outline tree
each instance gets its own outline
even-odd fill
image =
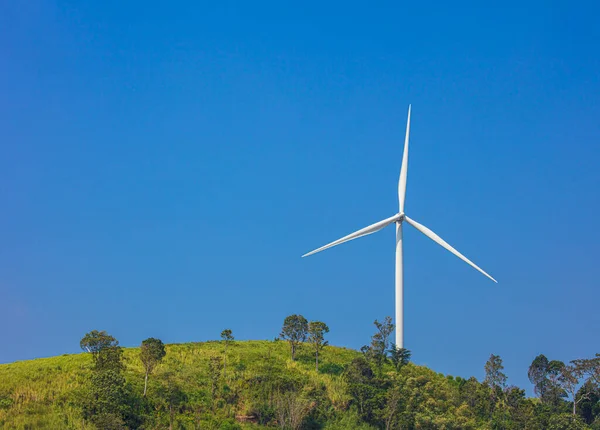
[[[303,422],[309,413],[313,405],[299,393],[293,390],[278,393],[275,398],[275,410],[280,428],[285,429],[298,430],[302,428]]]
[[[580,375],[575,365],[563,365],[561,369],[560,374],[558,378],[558,382],[563,390],[572,398],[573,402],[573,406],[572,413],[575,418],[576,415],[576,410],[577,404],[584,400],[589,396],[583,395],[577,396]]]
[[[389,344],[389,338],[395,327],[393,323],[391,317],[387,316],[381,324],[378,320],[373,321],[378,331],[372,338],[372,347],[384,354],[388,350]]]
[[[506,385],[507,377],[502,371],[504,368],[500,356],[492,354],[484,366],[485,372],[485,376],[484,383],[490,387],[491,393],[490,397],[492,404],[492,408],[494,408],[498,399],[501,395]]]
[[[306,339],[308,328],[308,322],[303,316],[294,314],[285,318],[282,330],[280,337],[286,340],[290,343],[292,360],[295,360],[295,354],[297,346]]]
[[[361,356],[353,359],[351,363],[345,369],[344,374],[348,384],[348,392],[352,397],[352,402],[356,407],[360,418],[368,422],[372,421],[382,405],[385,392],[380,389],[379,382],[374,374],[370,364],[365,357]]]
[[[83,407],[83,416],[93,422],[99,428],[115,429],[122,428],[124,411],[127,407],[128,403],[125,378],[121,374],[121,372],[110,369],[109,370],[95,371],[90,376],[88,388],[85,398],[82,399]]]
[[[393,343],[388,351],[391,360],[396,370],[399,371],[406,365],[410,362],[411,355],[411,351],[405,348],[399,348]]]
[[[529,368],[528,373],[528,377],[530,381],[534,386],[534,391],[537,396],[543,401],[548,387],[548,367],[549,361],[543,354],[539,354],[533,361]]]
[[[385,397],[385,405],[381,412],[383,422],[386,430],[406,428],[401,423],[401,413],[405,406],[405,398],[406,392],[400,381],[393,381],[390,387],[386,390]]]
[[[329,328],[325,323],[318,321],[311,321],[308,326],[308,342],[312,344],[314,348],[315,352],[316,364],[316,371],[318,371],[319,357],[319,351],[329,344],[324,339],[325,334],[329,332]]]
[[[579,406],[578,411],[578,415],[588,424],[592,424],[597,417],[600,417],[600,391],[592,382],[588,380],[580,388],[576,395],[576,400]]]
[[[85,335],[80,342],[81,349],[92,354],[94,366],[94,370],[112,370],[119,371],[123,369],[122,359],[122,349],[119,345],[119,342],[112,336],[103,331],[93,330]]]
[[[122,361],[123,349],[119,346],[111,346],[101,350],[98,354],[95,369],[99,371],[102,370],[111,370],[120,371],[124,369],[124,365]]]
[[[553,360],[548,363],[548,389],[546,394],[547,400],[554,407],[558,406],[561,400],[566,397],[566,393],[560,382],[560,378],[563,373],[565,366],[564,362],[557,360]]]
[[[371,344],[367,352],[375,362],[380,370],[387,357],[387,353],[390,343],[389,338],[394,329],[391,317],[387,316],[382,323],[377,320],[373,321],[378,331],[371,337]]]
[[[81,399],[83,408],[84,417],[89,419],[99,428],[110,430],[124,428],[126,427],[124,419],[130,404],[130,398],[128,397],[125,379],[122,375],[123,366],[122,359],[123,351],[116,339],[105,332],[95,330],[86,334],[80,341],[80,345],[83,350],[92,354],[94,365],[93,371],[89,378],[86,393]]]
[[[94,363],[97,367],[100,358],[101,351],[105,351],[110,348],[116,348],[119,344],[116,339],[105,331],[92,330],[91,332],[85,334],[85,336],[81,339],[80,344],[81,349],[92,354]]]
[[[497,355],[491,354],[488,360],[485,365],[485,377],[484,382],[488,384],[494,391],[497,387],[504,390],[507,381],[507,377],[502,371],[504,368],[501,357]]]
[[[226,329],[221,332],[221,338],[223,341],[225,345],[224,358],[224,362],[223,371],[225,377],[226,375],[226,367],[227,349],[228,345],[234,340],[234,338],[230,329]]]
[[[145,369],[145,378],[143,395],[145,398],[147,391],[147,387],[148,377],[153,371],[156,365],[160,363],[166,354],[165,346],[161,340],[153,338],[149,338],[141,342],[140,357]]]

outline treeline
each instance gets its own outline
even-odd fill
[[[150,338],[143,341],[138,352],[143,368],[139,383],[128,382],[124,376],[123,351],[116,339],[105,332],[93,331],[81,338],[81,348],[91,355],[92,369],[77,397],[84,420],[99,429],[130,429],[193,428],[230,429],[276,427],[284,429],[444,429],[561,430],[600,429],[600,354],[593,358],[575,360],[567,364],[539,355],[527,370],[537,398],[528,398],[523,389],[508,384],[501,357],[492,354],[484,367],[484,381],[442,375],[410,363],[411,351],[397,348],[389,339],[394,329],[391,318],[375,322],[375,331],[368,344],[344,364],[335,364],[322,359],[327,347],[328,326],[320,321],[309,321],[300,314],[286,317],[276,342],[288,342],[289,361],[287,365],[271,358],[271,347],[254,363],[243,362],[235,354],[236,343],[231,329],[222,330],[220,342],[221,354],[209,356],[206,370],[193,372],[170,367],[154,379],[155,370],[168,355],[162,340]],[[301,370],[309,361],[313,362],[313,370]]]

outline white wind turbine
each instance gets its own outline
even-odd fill
[[[407,125],[403,156],[398,187],[399,213],[355,232],[310,252],[301,257],[305,257],[319,252],[342,243],[374,233],[393,223],[396,223],[396,248],[395,271],[395,292],[396,348],[403,348],[403,246],[402,223],[405,221],[422,233],[492,280],[497,283],[497,281],[455,249],[430,229],[405,215],[404,210],[405,197],[406,193],[410,119],[411,108],[409,104]]]

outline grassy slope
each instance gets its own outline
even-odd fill
[[[87,429],[75,404],[77,394],[91,368],[91,356],[81,353],[0,365],[0,428],[21,429],[51,428],[55,429],[68,428]],[[229,374],[240,371],[243,377],[261,372],[270,356],[272,365],[292,374],[302,374],[316,384],[324,385],[333,404],[343,404],[347,399],[343,380],[334,374],[318,373],[314,371],[314,362],[307,348],[300,355],[298,361],[290,362],[288,344],[284,342],[258,341],[245,341],[232,343],[227,354]],[[216,342],[167,345],[167,355],[151,379],[157,379],[170,371],[188,393],[199,392],[208,388],[208,364],[211,356],[223,356],[223,344]],[[143,368],[138,356],[139,348],[126,348],[124,354],[126,366],[126,378],[140,393],[143,389]],[[352,350],[328,346],[322,353],[320,361],[324,367],[334,368],[348,364],[359,352]],[[245,413],[243,403],[235,413]]]

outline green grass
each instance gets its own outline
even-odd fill
[[[80,353],[0,365],[0,428],[15,429],[88,429],[93,428],[84,422],[78,403],[78,397],[92,368],[92,357],[85,353]],[[345,348],[326,347],[320,356],[320,373],[315,372],[313,355],[305,345],[294,362],[290,360],[289,344],[282,341],[244,341],[231,343],[227,355],[227,376],[222,379],[233,388],[237,387],[242,395],[229,412],[231,415],[248,413],[252,405],[246,403],[243,395],[245,386],[252,377],[272,371],[303,380],[314,386],[322,387],[334,408],[345,408],[350,399],[343,379],[340,375],[341,371],[359,352]],[[188,395],[188,402],[199,404],[209,388],[210,382],[208,375],[210,358],[224,356],[224,345],[220,342],[204,342],[167,345],[167,356],[150,377],[149,392],[157,388],[159,381],[164,380],[169,373]],[[138,394],[143,391],[143,367],[139,357],[139,348],[124,348],[125,376],[128,382]],[[181,424],[185,428],[192,428]]]

